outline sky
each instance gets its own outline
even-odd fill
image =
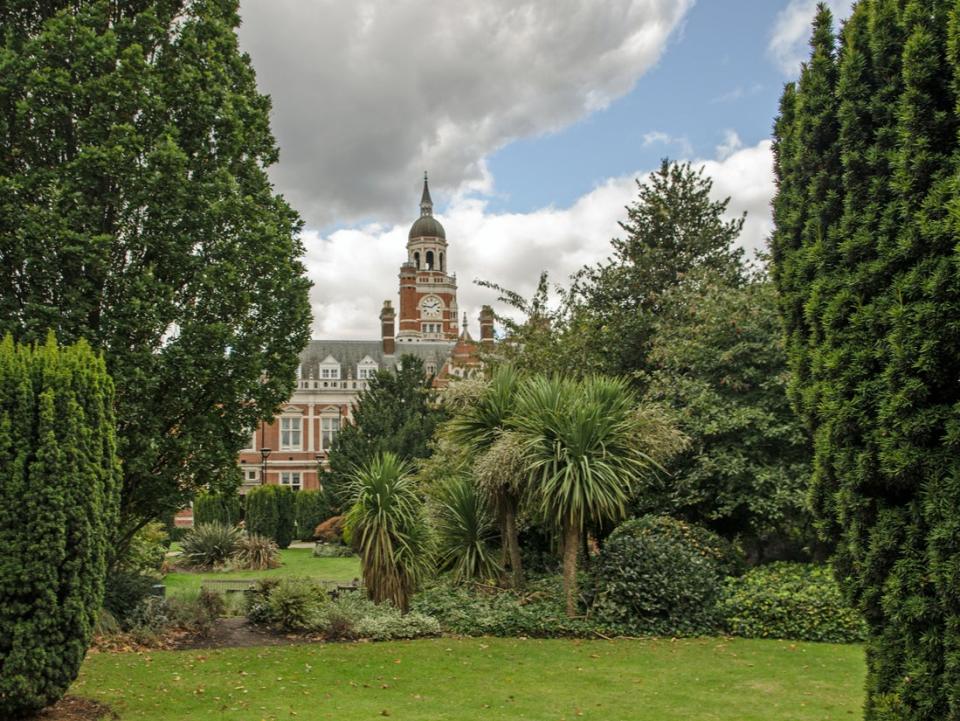
[[[418,217],[423,172],[428,170],[436,215],[447,231],[449,269],[458,275],[458,302],[475,336],[480,305],[497,305],[495,293],[474,283],[485,279],[530,297],[542,270],[562,285],[581,267],[606,260],[637,186],[665,157],[692,162],[712,179],[715,198],[730,198],[729,216],[748,215],[740,242],[750,253],[763,248],[771,229],[769,204],[774,191],[770,134],[783,84],[798,77],[817,0],[390,0],[241,0],[240,46],[250,55],[262,91],[273,98],[272,125],[280,150],[280,162],[269,170],[276,189],[301,213],[316,338],[371,339],[379,337],[378,313],[385,299],[397,302],[397,276],[411,223]],[[828,1],[839,19],[849,14],[851,0]]]

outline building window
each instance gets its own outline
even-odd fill
[[[299,491],[301,488],[301,472],[285,471],[280,473],[280,484],[291,488],[295,491]]]
[[[251,483],[256,483],[259,479],[259,470],[251,468],[246,468],[243,475],[244,483],[250,484]]]
[[[331,448],[336,436],[340,429],[340,416],[330,416],[321,418],[321,450],[327,451]]]
[[[325,367],[320,369],[320,377],[323,379],[339,379],[340,375],[340,370],[339,365],[335,367]]]
[[[246,451],[252,451],[256,450],[256,431],[254,430],[250,435],[248,444],[241,450]]]
[[[366,366],[358,366],[358,374],[357,376],[359,380],[365,380],[373,378],[375,374],[378,369],[378,365],[370,365]]]
[[[301,450],[302,446],[302,435],[301,431],[302,419],[299,417],[281,417],[280,422],[280,450]]]

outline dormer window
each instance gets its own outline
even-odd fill
[[[361,380],[367,380],[373,377],[379,368],[379,365],[370,356],[366,356],[357,364],[357,378]]]
[[[335,380],[340,378],[340,365],[338,361],[331,356],[328,355],[319,365],[319,378],[325,380]]]

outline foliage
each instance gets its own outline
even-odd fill
[[[184,630],[201,637],[209,637],[213,632],[219,620],[226,612],[225,602],[222,595],[202,590],[198,596],[191,598],[167,598],[152,596],[143,600],[123,624],[124,629],[133,633],[135,638],[142,642],[148,642],[172,630]]]
[[[453,634],[471,636],[534,637],[538,638],[593,635],[598,626],[589,620],[568,618],[562,599],[563,592],[557,578],[532,581],[523,592],[509,590],[471,589],[469,585],[445,583],[434,584],[416,595],[411,603],[414,611],[438,619],[443,630]]]
[[[370,463],[355,470],[350,489],[351,506],[346,517],[345,532],[360,555],[364,584],[371,599],[378,603],[389,600],[403,612],[407,611],[410,597],[431,566],[431,541],[421,499],[416,494],[409,466],[395,455],[388,452],[374,458]]]
[[[688,163],[671,162],[665,159],[658,170],[653,172],[643,181],[637,179],[638,197],[627,209],[627,220],[619,223],[626,236],[612,240],[613,254],[606,262],[580,271],[571,293],[574,306],[570,323],[598,357],[599,369],[606,373],[628,376],[645,369],[656,320],[663,310],[663,296],[683,281],[687,274],[697,269],[712,269],[730,286],[738,286],[744,277],[743,250],[734,245],[745,219],[724,220],[729,200],[711,200],[712,180]]]
[[[250,489],[246,495],[246,509],[244,527],[248,533],[259,535],[276,540],[278,536],[279,522],[279,510],[277,505],[276,490],[277,486],[269,485],[264,485]]]
[[[121,572],[144,575],[156,579],[161,578],[161,573],[170,541],[164,524],[157,522],[151,522],[138,530],[125,550],[123,555],[114,565],[114,569]]]
[[[274,496],[277,509],[277,530],[274,539],[280,549],[287,549],[296,536],[296,525],[295,496],[297,492],[286,486],[274,486]]]
[[[374,641],[383,641],[420,638],[441,635],[440,623],[433,617],[418,612],[402,613],[390,603],[375,604],[357,593],[344,593],[327,603],[321,611],[319,624],[316,629],[328,640],[368,639]]]
[[[591,569],[594,613],[598,622],[629,629],[634,633],[664,635],[693,635],[714,633],[720,625],[715,607],[723,576],[735,564],[735,557],[722,539],[707,531],[668,517],[645,516],[622,524],[609,536]]]
[[[829,567],[810,564],[778,562],[752,569],[741,577],[727,579],[718,607],[728,633],[741,637],[768,638],[843,643],[859,642],[865,640],[866,628],[862,618],[845,601]]]
[[[234,527],[215,522],[213,523],[196,525],[186,534],[181,542],[182,550],[182,557],[191,568],[202,569],[211,569],[221,567],[227,564],[237,550],[241,537],[241,531]]]
[[[320,584],[308,578],[284,578],[274,583],[261,585],[252,599],[249,613],[251,618],[281,631],[309,631],[316,628],[320,613],[327,600],[326,592]],[[263,603],[263,608],[255,608],[256,603]]]
[[[122,625],[127,626],[129,618],[143,601],[154,594],[154,588],[159,581],[151,575],[147,575],[134,571],[126,571],[118,569],[111,569],[106,577],[103,607]]]
[[[369,464],[380,454],[389,452],[406,461],[428,458],[431,454],[430,441],[437,426],[444,418],[444,411],[432,401],[433,393],[421,359],[411,355],[401,355],[399,371],[378,371],[358,397],[353,409],[353,423],[345,425],[337,435],[329,454],[330,472],[324,477],[323,485],[331,494],[333,503],[344,513],[349,504],[351,480],[355,468]]]
[[[337,543],[319,542],[315,544],[312,555],[319,558],[340,558],[351,557],[355,555],[353,549],[347,546]]]
[[[124,477],[120,520],[109,525],[116,545],[125,545],[140,525],[186,505],[201,484],[232,485],[237,481],[236,453],[250,438],[250,430],[290,395],[300,352],[309,338],[309,306],[297,215],[272,189],[265,169],[278,159],[269,125],[270,99],[258,92],[250,59],[239,50],[237,1],[116,3],[111,0],[33,2],[0,7],[3,32],[0,137],[0,327],[26,342],[42,340],[50,327],[67,343],[83,337],[103,353],[116,385],[117,434]]]
[[[215,493],[203,492],[197,495],[193,502],[193,518],[194,524],[219,523],[226,525],[237,525],[242,519],[242,497],[233,490]]]
[[[333,515],[329,501],[324,492],[320,490],[301,490],[295,496],[295,513],[297,536],[301,541],[309,541],[314,539],[316,527]]]
[[[231,560],[231,564],[234,568],[250,570],[262,570],[280,567],[279,547],[273,540],[266,537],[254,534],[245,534],[239,540]]]
[[[775,539],[788,538],[798,548],[813,541],[804,495],[812,453],[806,433],[790,407],[786,394],[787,374],[781,327],[773,284],[759,278],[740,287],[731,287],[714,273],[695,272],[662,296],[662,309],[650,347],[645,400],[667,404],[676,410],[679,427],[690,440],[689,448],[672,461],[670,477],[661,476],[641,493],[641,509],[679,516],[707,526],[729,538],[738,537],[749,542],[758,555]]]
[[[485,500],[470,477],[462,476],[446,482],[433,491],[433,522],[437,539],[437,563],[441,570],[450,572],[454,581],[487,580],[497,577],[500,569],[492,545],[495,538],[495,531]]]
[[[343,528],[345,521],[345,516],[332,516],[317,526],[314,530],[314,536],[327,544],[339,544],[343,542]]]
[[[522,560],[518,539],[517,516],[529,474],[519,440],[504,437],[512,430],[521,377],[509,364],[496,367],[489,382],[471,402],[465,403],[455,413],[445,428],[451,440],[469,450],[474,456],[476,480],[496,511],[501,538],[505,548],[514,587],[519,588],[523,580]]]
[[[778,192],[774,202],[773,273],[780,295],[792,379],[791,396],[816,444],[811,502],[826,535],[838,545],[834,565],[844,593],[869,624],[866,721],[955,721],[960,718],[960,605],[956,591],[960,556],[960,451],[957,410],[960,399],[960,297],[956,245],[960,230],[960,185],[957,181],[960,84],[960,17],[955,2],[944,0],[864,0],[856,4],[837,45],[830,10],[821,6],[814,23],[810,56],[797,83],[786,86],[775,128],[775,169]]]
[[[563,542],[564,574],[567,614],[573,616],[576,612],[577,586],[576,577],[577,559],[581,538],[588,523],[616,522],[625,516],[636,486],[641,477],[659,468],[658,462],[681,447],[681,436],[667,432],[647,433],[651,425],[669,428],[670,421],[662,417],[657,420],[638,412],[635,397],[624,380],[597,376],[580,381],[538,376],[521,385],[516,425],[531,476],[532,490],[544,519],[560,531]],[[651,438],[665,439],[657,448],[651,444]]]
[[[58,700],[75,678],[85,654],[103,598],[108,556],[108,535],[116,523],[121,474],[116,451],[113,385],[102,359],[84,341],[60,347],[51,333],[44,344],[29,346],[15,344],[9,335],[0,342],[0,549],[0,717],[18,718]]]

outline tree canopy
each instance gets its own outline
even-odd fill
[[[124,473],[118,540],[128,539],[140,524],[183,506],[198,486],[234,481],[236,454],[260,419],[269,417],[292,389],[300,351],[308,339],[310,314],[297,215],[272,189],[265,170],[279,155],[269,127],[270,100],[258,92],[250,60],[237,47],[237,0],[23,1],[0,6],[0,330],[23,342],[42,340],[51,328],[65,344],[83,337],[103,353],[116,386],[118,445]]]

